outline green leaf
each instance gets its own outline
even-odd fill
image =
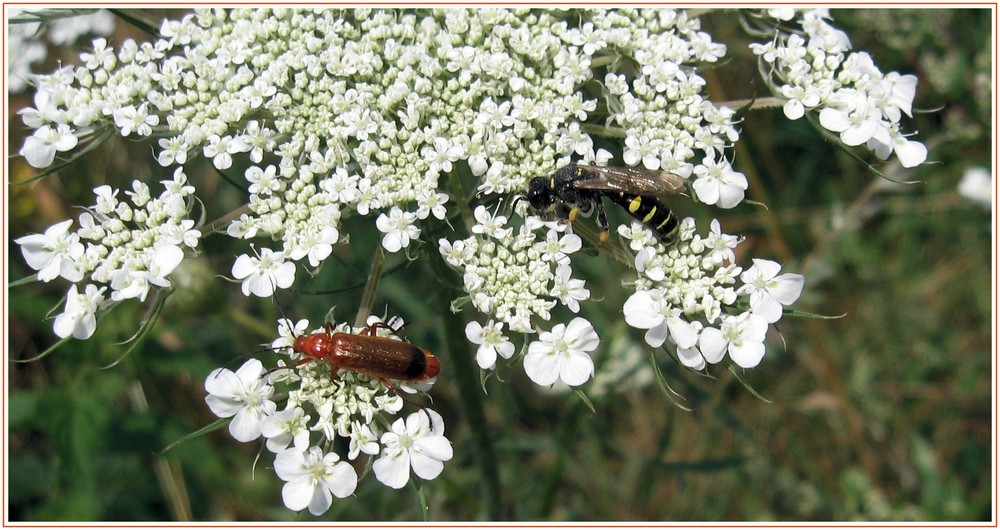
[[[230,423],[232,419],[230,418],[220,418],[214,422],[191,433],[170,444],[160,451],[157,455],[162,456],[177,446],[185,442],[190,440],[220,429]]]
[[[742,375],[737,369],[737,366],[733,364],[728,364],[727,366],[730,372],[734,374],[737,379],[751,394],[759,399],[764,402],[769,404],[773,403],[773,402],[765,398],[758,393],[749,383]]]
[[[596,414],[596,410],[592,402],[581,389],[575,387],[574,392],[587,407],[591,412]]]
[[[8,289],[21,286],[30,284],[38,281],[37,275],[31,275],[21,279],[12,281],[13,282],[8,283]]]
[[[846,313],[839,315],[833,315],[833,316],[817,314],[808,312],[785,308],[783,310],[783,314],[795,317],[810,318],[816,319],[831,320],[843,318],[848,314]]]
[[[117,365],[126,358],[140,345],[147,334],[151,331],[158,319],[165,304],[166,300],[173,291],[173,286],[169,288],[158,290],[156,299],[145,317],[136,333],[121,344],[126,344],[132,341],[132,345],[117,359],[110,364],[101,368],[108,369]]]
[[[677,407],[690,413],[693,409],[680,403],[677,398],[684,399],[681,395],[672,389],[667,382],[657,362],[655,355],[655,350],[651,350],[650,357],[650,363],[653,369],[655,378],[658,386],[667,398],[671,400]]]
[[[67,337],[62,339],[38,355],[34,357],[27,359],[11,359],[10,362],[21,363],[25,363],[34,362],[42,359],[57,349],[71,340],[71,337]]]

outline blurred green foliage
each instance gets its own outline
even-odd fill
[[[477,404],[448,377],[474,350],[448,351],[448,336],[462,337],[466,315],[448,311],[456,282],[435,257],[437,234],[425,233],[417,261],[390,256],[374,310],[406,317],[406,338],[441,355],[445,372],[432,392],[456,451],[441,477],[423,485],[433,520],[991,520],[991,403],[991,215],[956,194],[962,172],[975,165],[991,168],[991,12],[983,9],[833,11],[836,23],[886,72],[916,73],[920,80],[915,106],[924,110],[905,126],[930,148],[930,163],[905,173],[891,163],[878,168],[908,186],[882,180],[802,121],[789,123],[776,108],[748,114],[735,165],[751,179],[750,198],[767,204],[722,212],[673,201],[680,213],[704,219],[719,215],[725,232],[746,235],[742,257],[773,257],[807,279],[798,310],[844,317],[834,320],[784,318],[761,366],[742,375],[771,403],[754,398],[723,366],[713,367],[711,379],[687,372],[665,357],[659,366],[677,395],[670,399],[648,381],[589,395],[594,413],[572,394],[546,392],[527,381],[520,368],[504,369],[487,383]],[[75,341],[37,362],[7,364],[10,521],[70,520],[290,520],[267,454],[253,467],[259,445],[236,443],[223,429],[181,444],[163,455],[162,448],[215,420],[204,403],[203,377],[215,366],[237,367],[248,354],[273,338],[278,309],[272,300],[248,300],[226,280],[238,242],[217,235],[203,240],[207,251],[176,274],[177,287],[156,327],[138,350],[111,369],[144,315],[140,304],[114,311],[89,341]],[[145,144],[116,140],[89,155],[88,160],[30,186],[10,186],[9,223],[12,237],[43,230],[92,202],[91,188],[103,183],[124,188],[132,178],[163,179]],[[368,219],[348,221],[352,245],[339,247],[322,271],[279,299],[285,314],[319,323],[330,309],[337,321],[352,320],[378,237]],[[9,359],[30,359],[55,342],[48,316],[59,312],[66,286],[55,282],[10,290]],[[731,12],[711,12],[703,25],[735,58],[706,73],[715,102],[765,96]],[[642,336],[621,325],[622,279],[606,274],[605,255],[596,255],[577,265],[599,303],[584,304],[584,312],[602,334],[602,344],[636,348]],[[335,501],[325,520],[420,520],[416,489],[392,491],[366,476],[353,499]],[[213,216],[239,206],[241,197],[200,161],[186,171]],[[10,282],[28,275],[17,246],[9,242]],[[21,123],[12,117],[9,149],[16,152],[24,136]],[[20,159],[11,160],[11,182],[31,175]],[[31,102],[23,93],[9,99],[14,110]]]

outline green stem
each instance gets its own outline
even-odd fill
[[[381,245],[378,245],[375,251],[367,280],[359,308],[355,320],[354,327],[362,327],[366,325],[367,318],[371,313],[371,309],[374,303],[385,259],[385,254]]]
[[[500,520],[506,510],[500,486],[496,454],[492,437],[493,430],[487,422],[484,407],[483,391],[480,385],[480,370],[473,360],[474,356],[464,334],[464,328],[455,321],[447,322],[443,323],[446,347],[452,366],[452,375],[457,387],[466,425],[473,438],[473,446],[482,478],[483,514],[486,520]],[[452,289],[440,289],[440,307],[447,307],[456,294]],[[451,284],[459,284],[458,278]]]
[[[740,109],[750,104],[749,110],[753,110],[782,107],[785,103],[786,100],[775,97],[763,97],[761,98],[737,100],[714,103],[718,107],[725,106],[734,109]]]
[[[220,218],[207,224],[198,230],[201,234],[203,236],[210,234],[227,226],[234,220],[238,218],[243,214],[252,213],[249,204],[245,204]]]
[[[457,203],[466,229],[466,233],[471,233],[472,228],[475,223],[475,219],[469,204],[470,202],[466,196],[461,181],[460,177],[456,171],[448,172],[449,180],[449,185],[453,193],[456,197],[456,203]]]

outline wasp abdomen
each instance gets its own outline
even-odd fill
[[[676,234],[679,224],[671,209],[653,196],[643,196],[621,192],[617,193],[606,193],[607,197],[617,204],[621,206],[636,219],[647,225],[666,242],[672,240]]]

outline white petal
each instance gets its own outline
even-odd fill
[[[244,402],[214,395],[210,395],[205,398],[206,402],[213,414],[221,418],[225,418],[232,417],[244,408]]]
[[[238,377],[230,370],[223,368],[217,368],[210,373],[205,382],[205,389],[209,394],[228,398],[232,397],[235,392],[242,390],[242,384]]]
[[[264,371],[262,362],[258,359],[253,358],[248,360],[237,370],[236,375],[243,384],[247,384],[254,383],[259,380]]]
[[[471,321],[466,325],[465,332],[468,340],[473,343],[479,345],[483,344],[483,329],[482,325],[475,321]]]
[[[283,262],[274,273],[276,279],[277,287],[282,289],[286,289],[294,283],[295,271],[295,264],[292,262]]]
[[[233,277],[238,280],[246,278],[257,271],[259,267],[249,255],[244,254],[237,257],[232,268]]]
[[[758,365],[765,353],[765,348],[762,342],[748,341],[744,341],[739,346],[731,345],[729,352],[730,356],[736,364],[744,368],[751,368]]]
[[[694,370],[701,370],[706,366],[706,362],[700,351],[695,347],[690,348],[678,348],[677,351],[678,357],[682,364]]]
[[[339,462],[333,466],[328,477],[324,478],[324,482],[327,488],[338,498],[344,498],[353,494],[356,489],[358,478],[357,473],[351,465],[345,462]]]
[[[489,345],[480,345],[476,354],[476,360],[481,369],[493,369],[495,365],[497,356],[496,348]]]
[[[441,461],[427,455],[422,454],[418,451],[411,454],[411,465],[415,474],[419,477],[427,480],[431,480],[437,477],[443,470],[444,466]]]
[[[717,203],[718,207],[728,209],[737,206],[743,199],[745,195],[744,191],[745,187],[741,187],[739,181],[721,186],[719,190],[719,199]]]
[[[720,196],[720,192],[718,182],[712,178],[698,178],[693,184],[692,186],[699,200],[706,204],[713,205],[717,203]]]
[[[852,146],[857,146],[866,142],[876,134],[879,124],[873,121],[862,122],[859,126],[851,127],[841,133],[841,140],[845,145]]]
[[[570,386],[578,386],[584,384],[594,373],[594,364],[592,358],[585,353],[579,352],[572,352],[569,359],[563,361],[560,371],[560,379],[566,384]]]
[[[35,135],[28,137],[19,153],[32,167],[39,168],[45,168],[53,162],[56,150],[55,146],[38,137],[38,132],[36,131]],[[42,132],[42,129],[37,130]]]
[[[753,268],[759,273],[759,277],[764,280],[769,280],[775,277],[780,271],[781,265],[773,261],[765,259],[753,258]]]
[[[782,305],[766,293],[759,293],[753,293],[760,296],[751,296],[751,309],[754,314],[763,317],[769,323],[777,322],[782,317]]]
[[[551,347],[538,341],[530,343],[528,351],[523,360],[525,372],[532,381],[541,386],[547,386],[553,384],[559,377],[559,368],[556,356],[552,352]]]
[[[321,515],[328,510],[332,503],[332,496],[330,490],[325,487],[319,487],[318,486],[313,488],[313,495],[309,503],[308,508],[311,515]]]
[[[439,461],[445,461],[450,460],[453,456],[453,449],[449,440],[442,435],[435,434],[421,437],[414,441],[414,447],[422,454]],[[415,470],[417,464],[413,464]],[[422,475],[420,476],[424,478],[429,478]]]
[[[768,327],[768,323],[761,315],[749,314],[742,324],[742,332],[741,336],[744,341],[752,341],[763,342],[767,332]]]
[[[495,347],[500,355],[501,356],[506,359],[510,359],[515,351],[515,347],[513,343],[509,342],[504,342]]]
[[[382,240],[382,244],[386,251],[393,253],[397,252],[404,246],[403,243],[404,233],[397,230],[393,230],[385,234]]]
[[[277,453],[274,462],[274,469],[277,476],[285,481],[290,481],[304,474],[304,452],[295,448],[290,448]]]
[[[794,99],[790,99],[785,104],[783,108],[784,113],[789,120],[796,120],[800,118],[804,115],[804,108],[801,101]]]
[[[564,336],[574,349],[585,351],[592,351],[599,346],[600,340],[591,323],[587,320],[581,317],[575,317],[568,325]]]
[[[81,316],[79,312],[73,311],[75,312],[64,312],[55,317],[53,328],[55,334],[61,338],[66,338],[74,334],[78,322]]]
[[[843,111],[827,107],[821,110],[819,116],[819,120],[822,126],[827,129],[834,132],[840,132],[846,130],[851,124],[851,123],[847,116]]]
[[[302,476],[285,484],[282,489],[282,499],[285,505],[289,510],[296,511],[300,511],[310,505],[316,488],[311,482],[310,478],[306,476]]]
[[[150,271],[153,275],[161,278],[171,274],[182,261],[184,257],[184,252],[180,247],[173,245],[164,245],[157,250],[150,266]]]
[[[248,442],[257,439],[261,434],[261,426],[262,418],[249,408],[244,407],[235,415],[229,426],[229,430],[233,438],[241,442]]]
[[[383,450],[383,456],[375,461],[372,468],[377,479],[384,484],[395,489],[400,489],[408,482],[409,476],[409,457],[408,453],[404,451],[396,457],[388,456]]]
[[[804,277],[798,274],[786,273],[775,278],[777,285],[768,289],[770,293],[777,301],[783,305],[789,305],[795,302],[801,294],[804,283]]]
[[[665,342],[668,335],[668,327],[665,321],[661,321],[661,323],[649,329],[645,335],[644,339],[648,345],[655,348],[659,347]]]
[[[664,318],[658,307],[648,293],[644,291],[639,291],[629,297],[623,307],[626,322],[631,326],[640,329],[650,329],[662,323]]]
[[[689,348],[694,347],[697,342],[698,336],[698,329],[691,323],[686,321],[679,317],[666,319],[666,324],[669,329],[672,338],[679,348]]]
[[[253,295],[264,298],[268,297],[275,292],[275,282],[271,275],[263,274],[253,274],[246,279],[242,285],[244,294],[248,296],[252,293]]]
[[[703,355],[708,362],[714,364],[720,362],[725,355],[726,349],[729,343],[725,339],[721,331],[717,328],[707,327],[701,331],[699,339],[699,347]]]
[[[910,168],[915,167],[921,164],[926,160],[928,151],[922,143],[914,141],[906,141],[902,143],[897,142],[894,146],[894,150],[902,166],[906,168]]]

